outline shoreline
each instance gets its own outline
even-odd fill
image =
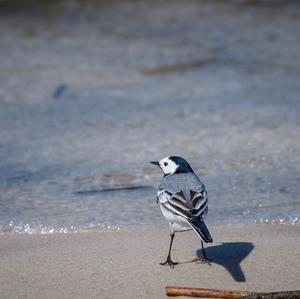
[[[158,223],[154,225],[148,224],[142,224],[112,225],[101,225],[90,227],[82,228],[78,228],[74,226],[57,228],[43,227],[37,228],[28,226],[29,230],[23,229],[26,226],[22,226],[22,229],[0,229],[0,236],[13,235],[57,235],[66,234],[64,235],[73,234],[100,233],[103,232],[117,232],[140,231],[145,231],[153,229],[156,230],[163,229],[168,226],[167,222],[163,223]],[[300,222],[297,216],[295,221],[290,219],[286,221],[284,220],[257,220],[241,222],[235,222],[213,223],[206,221],[209,229],[211,227],[215,229],[222,228],[242,228],[254,226],[300,226]]]
[[[193,232],[179,233],[175,235],[172,259],[182,262],[173,269],[158,265],[166,256],[169,242],[168,225],[153,228],[95,232],[63,234],[47,234],[19,235],[6,234],[0,236],[0,285],[1,298],[166,298],[164,290],[166,285],[258,291],[269,291],[292,290],[300,287],[300,265],[296,263],[300,258],[300,225],[250,225],[214,226],[210,227],[215,242],[206,247],[207,254],[213,261],[212,265],[188,262],[199,255],[201,246],[199,239]]]

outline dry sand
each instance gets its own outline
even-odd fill
[[[207,253],[214,261],[213,265],[192,263],[183,263],[172,269],[158,265],[166,256],[169,239],[167,227],[151,229],[97,232],[70,234],[36,235],[0,235],[0,284],[1,298],[161,298],[165,298],[164,289],[167,285],[264,291],[290,290],[300,288],[300,225],[251,225],[249,226],[215,227],[211,229],[215,242],[207,248]],[[194,259],[201,244],[194,233],[176,234],[173,255],[174,260],[185,262]]]

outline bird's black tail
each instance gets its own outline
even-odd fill
[[[213,242],[213,239],[209,232],[207,227],[203,219],[201,217],[200,219],[198,218],[199,219],[188,220],[189,223],[196,232],[206,243]]]

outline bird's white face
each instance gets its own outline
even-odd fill
[[[160,167],[166,175],[175,173],[178,167],[178,165],[173,161],[168,158],[170,157],[165,157],[167,158],[164,158],[159,161],[159,165]]]

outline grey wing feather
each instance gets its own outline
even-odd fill
[[[190,191],[191,193],[191,198],[193,209],[195,216],[199,216],[204,214],[207,210],[208,204],[207,196],[207,192],[204,188],[202,191],[198,192],[196,192],[192,190]]]
[[[192,191],[194,196],[187,199],[184,195],[182,191],[174,193],[172,193],[165,189],[161,189],[158,193],[158,198],[160,202],[166,209],[170,210],[174,213],[179,215],[187,219],[194,219],[201,216],[206,212],[207,208],[207,193],[204,189],[202,192],[198,192]]]
[[[188,219],[192,217],[192,215],[189,207],[187,207],[185,198],[182,197],[180,193],[172,193],[164,189],[158,191],[158,197],[161,204],[164,208],[170,211],[175,214],[180,216],[186,219]]]

